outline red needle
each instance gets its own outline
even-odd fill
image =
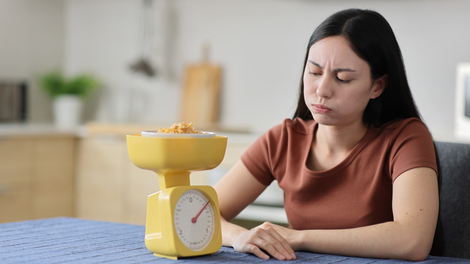
[[[203,211],[207,206],[210,202],[209,200],[204,206],[195,217],[194,216],[191,220],[192,223],[196,223],[198,218],[201,214]]]

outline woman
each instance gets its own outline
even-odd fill
[[[294,119],[287,119],[264,134],[243,154],[240,161],[214,186],[218,194],[222,221],[223,245],[234,247],[235,251],[252,253],[263,259],[271,257],[281,260],[295,259],[295,251],[302,250],[314,252],[378,258],[391,258],[411,260],[424,260],[430,252],[438,216],[438,190],[436,157],[431,135],[420,119],[408,85],[400,50],[392,30],[387,21],[377,12],[366,10],[351,9],[336,13],[324,21],[311,36],[306,55],[298,105]],[[284,191],[284,203],[290,229],[267,222],[250,230],[228,222],[253,201],[274,179]]]

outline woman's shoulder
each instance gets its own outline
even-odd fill
[[[384,132],[388,131],[391,132],[399,132],[411,130],[412,131],[416,130],[423,131],[429,131],[427,127],[424,123],[423,121],[418,118],[412,117],[413,118],[398,119],[388,122],[377,128],[379,131]]]
[[[414,118],[399,119],[388,122],[379,127],[376,127],[375,129],[377,133],[377,139],[383,142],[402,142],[412,138],[422,140],[425,142],[432,141],[432,136],[429,130],[422,120],[412,117]]]

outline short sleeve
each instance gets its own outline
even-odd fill
[[[277,125],[269,130],[258,138],[243,154],[241,157],[241,160],[253,176],[261,183],[267,186],[275,179],[272,172],[272,159],[271,154],[273,142],[275,142],[279,135],[282,128],[281,125]]]
[[[409,122],[405,122],[404,126],[392,144],[389,163],[390,165],[390,170],[389,172],[393,181],[403,173],[411,169],[421,167],[427,167],[437,171],[437,165],[436,158],[432,136],[426,126],[418,119],[410,119]]]

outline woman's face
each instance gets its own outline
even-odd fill
[[[304,87],[304,99],[307,106],[311,112],[313,117],[319,124],[328,125],[346,125],[358,122],[362,122],[363,113],[370,99],[377,98],[382,92],[384,87],[384,83],[382,79],[372,80],[370,70],[368,63],[359,57],[350,47],[347,39],[341,36],[326,37],[312,45],[309,51],[308,58],[303,77]]]

